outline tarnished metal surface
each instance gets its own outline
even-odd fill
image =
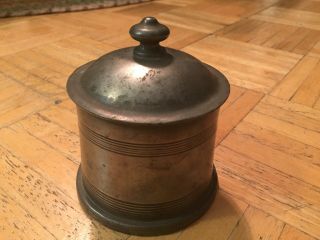
[[[111,228],[128,233],[142,235],[156,235],[170,232],[183,228],[199,217],[209,206],[214,197],[217,186],[216,174],[212,160],[219,108],[229,95],[229,84],[223,75],[215,69],[202,63],[188,54],[172,49],[161,47],[158,43],[169,35],[169,29],[154,18],[149,17],[131,28],[130,34],[142,44],[136,47],[121,49],[110,53],[77,69],[69,78],[67,88],[69,94],[78,107],[78,112],[81,146],[81,166],[78,173],[77,186],[80,200],[87,211]]]
[[[143,43],[135,48],[127,48],[114,51],[76,70],[69,79],[67,87],[70,97],[80,106],[88,111],[107,119],[112,119],[127,122],[153,124],[173,122],[197,117],[216,109],[225,101],[229,91],[229,87],[224,76],[216,70],[186,53],[172,49],[162,47],[155,41],[147,45]],[[148,56],[141,55],[136,56],[137,49]],[[160,56],[157,49],[162,49]]]

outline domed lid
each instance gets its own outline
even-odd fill
[[[78,106],[93,114],[103,118],[118,121],[132,123],[154,124],[174,122],[195,118],[203,115],[216,109],[222,105],[229,95],[229,84],[225,77],[217,70],[201,62],[192,56],[184,52],[160,46],[159,42],[165,40],[170,32],[168,28],[160,23],[154,17],[146,17],[139,23],[130,28],[130,33],[133,38],[140,42],[140,46],[125,48],[111,52],[78,68],[70,77],[67,84],[67,90],[70,97]]]

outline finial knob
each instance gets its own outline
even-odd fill
[[[146,57],[147,56],[153,56],[155,57],[159,55],[165,53],[165,49],[159,45],[159,42],[165,40],[169,36],[170,32],[169,28],[163,24],[159,23],[157,19],[153,17],[144,17],[141,22],[132,26],[129,32],[132,38],[140,42],[140,46],[136,47],[134,51],[135,55]]]

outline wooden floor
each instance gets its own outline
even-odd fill
[[[114,49],[136,44],[128,35],[128,28],[146,15],[153,15],[171,28],[172,34],[163,44],[188,52],[225,73],[232,85],[230,97],[222,109],[217,138],[217,145],[214,157],[220,180],[220,191],[216,200],[207,214],[197,222],[183,231],[171,235],[143,239],[187,240],[311,240],[320,239],[320,0],[164,0],[123,7],[83,12],[4,19],[0,21],[0,240],[27,239],[80,239],[137,240],[141,238],[112,231],[86,216],[79,205],[75,188],[76,171],[80,162],[78,129],[75,108],[66,95],[65,86],[68,75],[78,66]]]

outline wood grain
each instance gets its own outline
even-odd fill
[[[278,240],[284,226],[284,223],[269,215],[257,209],[252,207],[248,207],[245,212],[241,219],[232,232],[228,239],[229,240],[238,240],[259,239]]]
[[[224,141],[216,150],[215,155],[215,161],[220,179],[220,185],[225,191],[257,208],[261,209],[283,221],[303,231],[307,232],[317,238],[319,235],[319,223],[318,219],[320,215],[318,198],[320,199],[319,188],[298,179],[281,171],[275,169],[246,155],[237,152],[224,145]]]
[[[17,213],[22,216],[21,221],[31,219],[32,227],[28,230],[32,235],[31,239],[36,237],[37,235],[41,235],[39,239],[46,236],[44,234],[49,235],[49,239],[80,239],[84,237],[87,239],[97,239],[97,235],[102,240],[103,235],[109,239],[125,239],[125,235],[115,233],[86,217],[80,209],[78,202],[71,199],[59,188],[52,182],[47,180],[43,171],[35,171],[29,167],[32,163],[23,159],[19,160],[14,154],[7,150],[0,148],[0,153],[1,159],[0,164],[2,172],[0,177],[2,184],[1,188],[6,190],[11,189],[9,194],[6,192],[7,199],[12,198],[21,205],[23,209],[16,208]],[[19,229],[19,217],[16,222],[11,220]],[[35,229],[39,221],[42,226]],[[26,235],[22,235],[22,239],[28,239]],[[16,216],[12,215],[13,219],[16,219]],[[24,224],[24,229],[28,226]],[[24,231],[19,231],[20,235]],[[15,205],[9,205],[12,207]]]
[[[229,135],[223,143],[223,145],[227,146],[240,153],[244,153],[244,149],[257,149],[260,151],[253,151],[249,153],[245,153],[245,155],[251,157],[256,160],[269,166],[294,176],[300,179],[319,186],[320,181],[316,173],[319,171],[318,162],[319,153],[318,149],[299,144],[299,142],[291,141],[288,139],[277,134],[272,134],[272,131],[261,130],[253,124],[242,123]],[[310,180],[307,174],[300,174],[302,169],[302,173],[307,172],[314,177]],[[288,146],[282,143],[285,139],[286,144],[290,145],[290,150],[285,150]],[[276,154],[277,158],[272,158]],[[305,151],[300,151],[305,148]]]
[[[232,84],[255,90],[260,92],[267,93],[292,69],[302,56],[299,55],[271,49],[231,40],[219,37],[209,36],[183,49],[187,52],[199,58],[203,61],[214,66],[225,74]]]
[[[167,16],[171,16],[172,20],[177,20],[176,16],[180,17],[185,19],[185,22],[193,22],[201,19],[203,24],[207,22],[214,22],[220,24],[231,24],[239,20],[243,17],[249,16],[250,15],[261,10],[267,6],[271,5],[273,1],[258,1],[236,0],[231,0],[227,1],[221,0],[213,0],[209,1],[207,0],[181,8],[176,9],[160,14]]]
[[[320,13],[320,2],[317,0],[311,0],[307,1],[299,0],[282,0],[277,3],[276,6],[283,7],[283,8],[296,9],[308,11],[313,12]]]
[[[231,194],[236,194],[240,197],[257,204],[256,206],[292,225],[316,237],[318,236],[319,223],[316,219],[319,214],[319,197],[320,178],[318,178],[320,153],[318,144],[320,112],[314,109],[300,104],[292,103],[288,104],[285,100],[272,97],[265,97],[223,141],[221,150],[216,151],[216,161],[222,173],[226,186],[231,187],[236,181],[239,188],[240,181],[246,189],[246,194],[241,196],[241,189],[229,188]],[[234,160],[236,165],[231,164],[233,158]],[[268,193],[272,198],[263,195]],[[235,170],[230,173],[231,167]],[[241,171],[239,165],[244,167]],[[268,171],[264,177],[264,171]],[[230,168],[226,169],[229,163]]]
[[[45,227],[40,224],[28,211],[28,210],[24,208],[10,196],[8,195],[6,190],[0,188],[0,202],[1,200],[0,209],[1,216],[0,221],[0,237],[3,239],[13,240],[14,239],[49,239],[47,240],[55,239],[55,237],[51,235],[51,233],[47,231]]]
[[[320,30],[320,13],[318,13],[307,11],[291,9],[279,7],[271,7],[267,9],[252,17],[254,19],[262,20],[270,22],[278,23],[296,26],[299,26],[315,30]]]
[[[307,76],[307,77],[303,82],[291,100],[294,102],[306,105],[312,107],[317,101],[320,97],[320,88],[319,77],[318,79],[320,72],[320,59],[318,59],[318,62],[316,66],[311,70]]]
[[[2,88],[0,90],[0,127],[6,126],[11,124],[21,119],[50,105],[50,101],[33,91],[29,89],[14,81],[8,79],[0,73],[0,83]]]
[[[311,50],[310,53],[311,57],[312,56],[320,57],[320,41],[318,41]]]
[[[281,240],[315,240],[315,238],[311,237],[312,236],[306,234],[301,231],[297,230],[297,229],[292,227],[288,225],[287,224],[284,228],[280,238],[278,239]]]
[[[240,21],[239,23],[231,25],[222,29],[218,34],[220,36],[231,39],[250,43],[272,48],[293,52],[299,54],[307,54],[316,44],[320,39],[320,31],[307,28],[299,26],[292,26],[284,24],[265,21],[260,20],[256,19],[245,19],[244,21]]]
[[[57,124],[53,122],[48,118],[41,114],[41,112],[33,115],[20,121],[20,123],[24,130],[30,134],[38,139],[42,139],[42,141],[48,145],[53,149],[61,153],[68,159],[78,164],[80,163],[80,149],[79,136],[75,133],[67,129],[63,128]]]
[[[259,101],[262,98],[263,94],[257,92],[240,89],[236,87],[231,87],[231,97],[220,111],[220,116],[218,122],[218,128],[216,136],[216,144],[217,146],[239,122],[252,110]],[[234,112],[237,111],[237,115],[235,117]]]
[[[167,11],[176,7],[176,6],[168,4],[165,4],[157,2],[153,2],[149,3],[145,3],[141,5],[133,6],[129,8],[123,10],[117,11],[115,12],[131,16],[136,16],[143,17],[145,16],[158,14],[158,13]]]
[[[184,7],[186,6],[195,4],[200,2],[204,0],[155,0],[162,3],[178,6],[180,7]]]
[[[221,23],[218,21],[219,17],[213,17],[213,15],[209,13],[205,13],[197,11],[192,9],[184,8],[175,9],[170,11],[159,14],[159,19],[164,23],[191,30],[200,32],[208,34],[214,32],[222,27]],[[192,21],[188,21],[189,18]]]
[[[214,203],[211,207],[209,211],[202,217],[201,221],[196,222],[190,227],[185,230],[181,234],[178,238],[180,240],[186,240],[197,239],[200,235],[202,240],[208,240],[213,238],[218,239],[227,239],[231,233],[234,227],[238,222],[243,214],[243,213],[247,207],[247,204],[232,197],[224,192],[220,191]],[[247,227],[246,225],[242,227]]]
[[[56,95],[64,91],[63,89],[51,82],[46,79],[47,78],[44,79],[33,73],[25,70],[14,62],[13,63],[0,58],[0,77],[3,79],[8,79],[18,83],[42,95],[47,97]]]
[[[46,109],[40,112],[39,112],[41,116],[48,119],[58,125],[72,132],[77,133],[79,132],[78,126],[77,117],[75,113],[64,108],[60,108],[59,106],[53,106],[51,107]]]
[[[1,40],[0,43],[0,56],[11,54],[47,43],[55,41],[75,35],[77,32],[70,29],[67,29],[50,24],[46,24],[40,17],[31,18],[18,21],[12,25],[10,24],[9,26],[5,25],[1,26],[0,31]]]
[[[76,172],[79,164],[76,164],[60,153],[51,148],[52,147],[45,143],[29,133],[25,130],[19,125],[14,125],[9,128],[5,128],[1,129],[0,134],[1,138],[0,142],[1,146],[3,146],[19,158],[23,157],[24,161],[29,165],[33,167],[37,172],[46,172],[46,177],[52,181],[55,181],[59,186],[62,189],[73,199],[77,199],[76,190],[74,186],[74,180],[76,176]],[[30,147],[30,141],[33,144]],[[61,166],[65,166],[62,169]]]
[[[157,0],[152,2],[97,10],[4,19],[0,20],[0,231],[0,240],[32,239],[141,240],[297,240],[320,240],[320,72],[320,0]],[[147,15],[152,15],[170,27],[171,35],[162,44],[169,47],[180,49],[215,67],[228,77],[231,84],[230,97],[221,108],[215,144],[214,161],[219,176],[219,191],[216,199],[207,213],[188,228],[169,235],[153,237],[142,237],[125,235],[108,229],[86,215],[80,207],[75,186],[76,173],[81,160],[76,108],[64,89],[69,75],[79,66],[118,48],[137,45],[128,34],[129,28]]]
[[[288,100],[292,99],[292,98],[297,91],[305,80],[308,78],[310,72],[318,65],[319,61],[319,59],[314,57],[306,56],[295,66],[292,70],[274,89],[271,93],[271,95],[277,97]]]

